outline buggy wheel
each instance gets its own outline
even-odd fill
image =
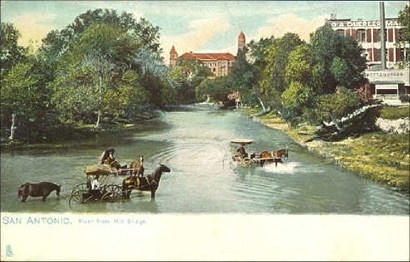
[[[83,202],[83,196],[82,191],[78,190],[76,191],[74,191],[71,195],[69,199],[69,204],[70,206],[76,204],[82,204]]]
[[[88,186],[87,184],[89,183],[80,183],[82,184],[78,184],[74,186],[71,192],[72,195],[75,191],[81,191],[85,190],[84,191],[88,190]]]
[[[114,202],[119,200],[122,199],[122,188],[118,185],[110,184],[112,185],[109,185],[105,186],[101,200],[103,202]]]

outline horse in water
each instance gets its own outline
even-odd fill
[[[171,172],[170,168],[162,164],[160,164],[155,170],[153,173],[145,177],[130,176],[124,179],[122,185],[123,195],[125,198],[129,198],[131,193],[131,190],[134,189],[142,191],[150,191],[151,193],[151,200],[154,200],[156,191],[159,185],[160,180],[163,172]]]
[[[130,169],[132,169],[131,172],[132,175],[137,176],[142,176],[144,175],[144,171],[145,169],[143,165],[144,160],[144,156],[142,156],[140,155],[138,159],[134,160],[129,166]]]
[[[272,151],[263,151],[259,154],[260,164],[262,167],[266,161],[271,161],[275,163],[275,165],[276,167],[278,162],[283,163],[283,159],[287,159],[288,157],[288,149],[278,149],[280,150]]]
[[[26,183],[20,186],[18,190],[18,196],[21,200],[21,202],[25,202],[26,200],[29,196],[34,197],[42,197],[42,201],[46,201],[46,199],[50,194],[51,192],[55,190],[56,192],[57,197],[59,198],[60,194],[61,186],[50,182],[42,182],[38,183]]]

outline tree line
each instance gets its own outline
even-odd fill
[[[334,31],[328,23],[311,32],[309,42],[302,41],[297,34],[288,33],[278,39],[273,36],[266,38],[262,38],[258,41],[252,41],[237,53],[237,59],[228,76],[213,80],[205,80],[196,87],[198,98],[204,98],[205,94],[209,95],[216,100],[224,100],[229,92],[240,91],[243,103],[252,106],[259,106],[265,111],[273,110],[277,112],[286,120],[292,124],[298,124],[302,122],[316,124],[331,118],[339,118],[354,111],[366,102],[360,99],[357,90],[365,85],[367,81],[362,74],[366,68],[366,59],[364,50],[356,40],[348,36],[343,36]],[[410,28],[409,21],[410,12],[408,4],[399,14],[398,19],[403,28],[399,37],[399,45],[407,51],[405,53],[410,54],[409,43]],[[409,67],[409,55],[399,67]]]
[[[53,30],[43,39],[40,48],[34,53],[18,45],[17,41],[20,35],[12,23],[1,23],[1,125],[2,139],[11,133],[13,116],[15,120],[16,137],[25,140],[40,140],[44,138],[53,137],[57,130],[60,135],[65,130],[69,133],[73,128],[83,125],[92,124],[93,128],[99,128],[105,121],[136,121],[141,114],[156,108],[161,108],[172,100],[174,91],[167,67],[163,63],[159,41],[159,29],[144,18],[136,21],[130,13],[123,12],[119,15],[115,10],[98,9],[88,11],[76,17],[74,21],[62,30]]]
[[[300,39],[297,34],[289,33],[280,38],[270,37],[251,42],[238,52],[236,61],[227,76],[210,79],[211,71],[200,63],[192,60],[178,60],[177,65],[170,68],[166,66],[161,55],[159,28],[143,18],[138,21],[129,13],[118,14],[115,10],[97,9],[88,11],[75,18],[73,22],[63,29],[49,32],[36,52],[32,52],[18,45],[19,33],[12,23],[1,23],[0,55],[1,69],[1,137],[6,138],[12,134],[17,138],[30,141],[48,140],[59,135],[64,136],[84,125],[97,129],[108,122],[121,123],[132,123],[138,121],[142,115],[155,109],[162,109],[171,104],[199,102],[205,100],[224,101],[230,92],[237,91],[241,93],[242,103],[253,107],[258,106],[267,112],[270,108],[280,113],[282,117],[292,123],[308,122],[317,123],[332,116],[339,117],[354,110],[362,104],[355,92],[355,88],[364,84],[363,72],[366,67],[366,59],[360,46],[356,40],[338,35],[327,23],[312,33],[308,43]],[[409,7],[407,6],[399,15],[399,21],[405,28],[403,37],[408,36],[408,21]],[[407,38],[401,40],[408,43]]]

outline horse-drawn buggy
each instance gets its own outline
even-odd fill
[[[138,157],[140,158],[131,163],[128,168],[125,166],[120,166],[115,162],[108,164],[102,164],[87,166],[84,171],[86,177],[85,182],[78,184],[73,187],[69,201],[69,205],[96,202],[114,202],[130,198],[131,192],[133,190],[146,191],[151,191],[151,199],[155,199],[155,193],[159,185],[162,172],[170,172],[170,170],[167,166],[160,164],[151,175],[144,176],[143,156]]]
[[[242,166],[248,166],[257,165],[262,166],[267,163],[274,163],[276,167],[278,163],[282,163],[287,160],[288,156],[288,149],[286,148],[277,149],[272,151],[268,150],[261,151],[260,153],[255,153],[249,154],[246,149],[245,146],[253,143],[253,140],[249,139],[235,139],[231,140],[231,144],[236,145],[241,145],[235,149],[237,150],[233,150],[233,158],[232,156],[233,161],[237,163]]]
[[[69,205],[75,204],[79,204],[95,202],[114,202],[122,199],[122,188],[120,182],[118,178],[121,173],[126,171],[120,171],[109,166],[101,164],[102,165],[97,165],[87,166],[84,172],[86,177],[85,182],[78,184],[73,187],[69,201]]]

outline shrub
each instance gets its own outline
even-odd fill
[[[348,114],[353,112],[355,110],[360,107],[361,103],[359,97],[352,91],[345,88],[340,88],[340,90],[338,93],[330,94],[323,95],[318,98],[316,110],[315,109],[319,121],[327,120],[331,117],[339,119]]]

